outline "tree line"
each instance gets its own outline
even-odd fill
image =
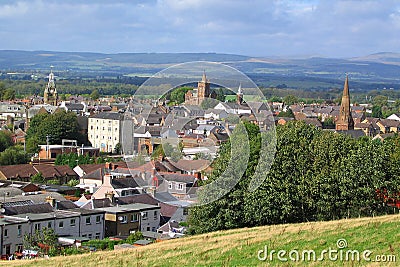
[[[300,121],[294,121],[282,126],[277,126],[276,154],[269,173],[255,173],[255,165],[267,163],[259,159],[260,143],[261,134],[256,126],[245,122],[251,149],[250,156],[246,171],[242,178],[231,191],[219,200],[203,206],[197,206],[191,209],[189,219],[190,233],[200,233],[226,229],[285,223],[295,223],[311,221],[330,220],[363,216],[370,216],[394,212],[393,208],[388,206],[384,199],[379,196],[378,191],[393,197],[399,197],[400,187],[400,170],[398,163],[400,156],[400,137],[396,136],[383,142],[366,137],[355,139],[347,135],[321,130],[313,126],[307,125]],[[214,181],[226,168],[226,164],[231,155],[231,142],[227,142],[221,149],[218,158],[213,162],[214,170],[207,183]],[[253,192],[248,191],[249,182],[258,175],[265,179],[259,188]],[[218,193],[200,189],[199,197],[201,201],[211,194]]]

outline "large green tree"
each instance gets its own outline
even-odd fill
[[[75,139],[81,143],[85,143],[85,139],[80,132],[79,126],[77,120],[77,115],[72,112],[67,112],[59,110],[52,114],[38,114],[33,117],[30,123],[27,133],[27,142],[29,142],[32,138],[37,140],[41,144],[46,144],[46,136],[49,136],[49,144],[61,144],[62,139]]]
[[[13,145],[12,136],[11,137],[11,132],[3,130],[1,131],[0,132],[0,152],[2,152],[9,147]]]
[[[354,139],[349,136],[333,132],[323,131],[300,121],[296,121],[277,127],[277,138],[275,158],[268,174],[254,171],[256,164],[265,164],[265,160],[258,157],[259,145],[259,134],[252,133],[251,128],[247,125],[251,150],[249,161],[246,172],[238,184],[227,194],[216,201],[203,206],[198,206],[191,209],[189,218],[190,230],[195,233],[240,227],[245,227],[269,224],[303,222],[307,221],[326,220],[382,214],[392,211],[378,195],[378,192],[384,192],[388,197],[397,195],[400,190],[400,169],[397,164],[400,157],[400,137],[389,139],[382,142],[366,137]],[[211,181],[227,170],[226,164],[231,158],[230,142],[221,148],[219,156],[213,165],[214,171],[210,178]],[[265,178],[262,184],[254,191],[248,190],[248,183],[257,176]],[[202,191],[199,195],[200,201]]]

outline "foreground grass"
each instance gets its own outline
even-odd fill
[[[380,217],[309,223],[279,225],[221,231],[153,244],[144,247],[119,251],[109,251],[87,254],[46,259],[16,261],[0,263],[0,265],[13,266],[137,266],[263,266],[347,266],[400,266],[400,214]],[[345,239],[348,244],[343,250],[373,251],[370,258],[374,260],[376,255],[392,255],[396,256],[396,262],[392,262],[340,261],[330,261],[326,253],[324,262],[313,261],[283,262],[278,260],[275,252],[273,260],[260,261],[257,257],[257,252],[267,246],[269,250],[298,250],[301,256],[302,250],[315,250],[318,259],[322,250],[331,248],[337,249],[337,239]]]

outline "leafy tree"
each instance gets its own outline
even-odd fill
[[[292,95],[288,95],[284,97],[283,102],[287,105],[292,105],[296,103],[298,103],[298,98],[296,96]]]
[[[125,241],[129,244],[133,244],[137,241],[141,239],[143,239],[143,235],[142,233],[138,231],[138,232],[133,233],[129,235]]]
[[[174,89],[170,94],[170,101],[174,102],[176,104],[180,104],[184,102],[185,100],[185,95],[188,91],[194,89],[190,87],[181,87]]]
[[[30,179],[32,183],[36,183],[43,184],[46,182],[44,177],[43,176],[41,172],[39,172],[37,173],[30,178],[32,179]]]
[[[376,192],[384,192],[388,198],[397,196],[400,191],[400,169],[397,164],[400,157],[400,137],[395,137],[382,142],[366,137],[358,139],[354,139],[347,135],[321,130],[299,121],[295,121],[276,128],[277,135],[276,152],[274,161],[268,173],[253,172],[258,163],[265,164],[263,159],[259,160],[259,135],[246,124],[249,137],[250,155],[245,174],[236,186],[230,192],[219,199],[209,204],[192,208],[189,217],[189,232],[198,233],[240,227],[248,227],[267,224],[290,223],[321,220],[327,220],[384,214],[394,211],[386,205],[384,199]],[[235,175],[234,166],[226,167],[232,155],[237,155],[236,151],[231,151],[230,144],[236,138],[232,139],[221,147],[218,157],[213,163],[214,171],[206,183],[211,182],[225,171],[229,172],[231,176]],[[249,182],[258,177],[266,178],[256,191],[247,190]],[[200,190],[198,199],[203,200],[205,194],[219,193],[205,190]],[[236,136],[242,144],[242,136]]]
[[[57,249],[57,243],[58,237],[54,230],[51,228],[44,227],[41,231],[37,230],[35,231],[33,235],[27,234],[25,234],[23,239],[24,247],[29,248],[36,249],[41,248],[42,252],[48,253],[50,249]]]
[[[215,107],[219,102],[217,99],[210,98],[206,98],[202,101],[201,106],[201,108],[205,110],[211,108]]]
[[[37,136],[32,136],[32,137],[26,140],[26,151],[29,153],[33,153],[31,154],[38,153],[40,150],[40,146],[39,148],[40,142]]]
[[[88,155],[79,155],[79,156],[75,153],[70,153],[66,154],[61,154],[57,156],[55,161],[55,165],[67,165],[71,168],[73,168],[81,164],[90,164],[95,162],[95,160]]]
[[[15,90],[14,90],[10,88],[5,90],[4,91],[2,98],[4,100],[14,100],[15,98]]]
[[[29,158],[23,147],[21,145],[17,145],[15,146],[9,147],[2,152],[0,154],[0,165],[7,165],[24,164],[28,162]]]
[[[100,98],[100,94],[98,90],[97,89],[93,90],[90,94],[90,98],[93,100],[98,100]]]
[[[276,116],[280,117],[284,117],[293,118],[295,117],[293,112],[289,107],[286,111],[282,111]]]
[[[225,96],[224,92],[222,88],[218,88],[216,91],[216,100],[221,101],[219,102],[224,102],[225,100]]]
[[[388,101],[388,97],[383,95],[378,95],[374,97],[372,101],[373,105],[376,106],[382,107],[387,105]]]
[[[122,152],[122,147],[121,143],[117,143],[114,149],[115,154],[121,154]]]
[[[382,118],[382,107],[377,105],[374,105],[372,109],[372,117],[378,118]]]
[[[3,130],[1,130],[0,133],[0,152],[2,152],[9,147],[11,147],[13,144],[11,132]]]
[[[50,144],[61,144],[61,139],[76,139],[82,143],[84,140],[81,133],[78,125],[76,113],[71,112],[59,111],[52,114],[38,114],[33,117],[30,123],[27,133],[27,140],[34,138],[39,141],[40,144],[46,144],[46,136],[50,136]]]
[[[327,118],[322,122],[323,126],[323,128],[327,129],[331,129],[335,128],[335,123],[333,117],[329,117]]]

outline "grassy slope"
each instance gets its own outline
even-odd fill
[[[57,257],[46,260],[17,261],[0,263],[0,265],[13,266],[96,266],[255,266],[259,265],[286,266],[298,265],[303,266],[351,266],[367,265],[378,266],[400,266],[400,215],[393,215],[371,218],[365,218],[325,222],[294,224],[268,226],[215,232],[176,240],[166,241],[140,248],[120,251],[109,251],[75,256]],[[336,241],[341,238],[347,239],[348,245],[347,249],[357,249],[361,251],[368,249],[373,251],[371,258],[378,254],[391,254],[396,256],[397,263],[388,263],[382,264],[367,262],[354,263],[350,262],[333,262],[325,260],[324,262],[300,262],[296,264],[292,262],[283,263],[277,260],[270,262],[262,262],[257,259],[257,252],[268,245],[269,249],[279,250],[284,249],[288,251],[295,249],[301,251],[307,249],[314,249],[318,255],[324,249],[336,249]]]

